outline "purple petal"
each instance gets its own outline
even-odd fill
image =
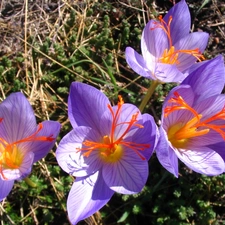
[[[225,80],[225,77],[224,64],[222,56],[221,55],[211,60],[210,60],[203,64],[189,75],[182,83],[182,84],[186,84],[190,85],[195,93],[196,97],[198,100],[198,102],[211,96],[215,95],[220,94],[223,89]]]
[[[3,101],[0,105],[0,118],[4,119],[0,123],[0,137],[4,139],[9,143],[11,143],[24,138],[35,132],[36,128],[36,121],[33,110],[30,104],[23,94],[19,92],[12,94]]]
[[[124,146],[124,150],[122,158],[118,161],[113,163],[106,163],[102,169],[102,175],[105,182],[110,189],[119,193],[126,194],[132,194],[140,192],[144,186],[147,180],[148,174],[148,164],[147,160],[143,160],[132,150],[125,147]]]
[[[187,147],[189,149],[194,149],[198,147],[198,148],[207,146],[208,147],[215,144],[220,142],[224,140],[219,133],[213,130],[210,130],[209,133],[206,134],[201,136],[197,136],[189,139]],[[203,128],[205,128],[204,126]],[[224,126],[224,123],[223,124]]]
[[[177,69],[177,67],[174,63],[173,65],[171,64],[157,63],[154,76],[156,77],[156,79],[162,82],[176,82],[180,83],[185,77],[185,75]]]
[[[165,32],[162,28],[157,28],[157,24],[161,22],[153,20],[152,20],[150,20],[146,25],[143,31],[141,41],[141,46],[142,54],[146,62],[153,59],[149,58],[150,54],[156,58],[160,58],[162,55],[165,49],[169,49],[169,42],[168,37]]]
[[[91,176],[86,178],[87,179],[81,178],[77,178],[72,187],[69,194],[67,202],[67,206],[68,214],[70,221],[73,225],[77,224],[79,221],[84,219],[90,216],[100,209],[109,201],[112,196],[114,192],[107,187],[105,183],[101,177],[98,173],[96,173]]]
[[[97,183],[96,181],[92,195],[92,200],[103,200],[103,201],[111,198],[114,193],[114,191],[109,188],[106,184],[102,176],[102,171],[99,172]]]
[[[80,126],[86,126],[94,128],[96,130],[100,129],[99,128],[100,119],[105,110],[107,110],[107,105],[110,104],[110,103],[108,99],[102,92],[95,88],[89,85],[77,82],[73,82],[70,88],[70,92],[68,102],[68,113],[70,121],[73,127]]]
[[[193,50],[197,48],[199,49],[200,53],[203,53],[207,45],[209,36],[207,33],[203,32],[193,32],[195,33],[191,33],[178,41],[179,42],[176,42],[174,46],[176,51],[183,50]],[[183,71],[187,69],[197,61],[197,58],[193,56],[190,54],[183,53],[179,53],[178,57],[177,61],[178,59],[179,64],[177,64],[177,68],[181,71]]]
[[[1,180],[0,178],[0,191],[1,189],[0,194],[0,201],[2,201],[10,192],[11,191],[14,184],[14,181],[9,181]]]
[[[131,47],[127,47],[125,51],[125,53],[126,61],[131,68],[138,74],[146,78],[151,79],[156,79],[152,76],[152,72],[154,71],[155,62],[154,64],[154,59],[152,59],[152,57],[155,58],[149,54],[148,58],[145,58],[145,59],[132,48]],[[148,65],[150,66],[147,66],[146,61],[148,61]]]
[[[148,160],[149,160],[154,150],[158,140],[159,135],[158,128],[154,121],[154,119],[151,115],[147,114],[143,114],[142,116],[143,122],[143,128],[138,129],[133,135],[128,138],[127,138],[124,140],[128,142],[131,141],[138,144],[149,144],[150,146],[151,147],[147,148],[143,151],[138,151]]]
[[[200,62],[195,62],[192,66],[187,69],[188,70],[186,70],[182,72],[188,75],[186,77],[190,74],[192,73],[200,67],[205,64],[208,63],[209,60],[205,60]]]
[[[171,29],[171,34],[172,42],[174,43],[189,34],[190,28],[191,23],[190,14],[188,7],[185,1],[186,0],[181,0],[181,1],[173,6],[163,18],[166,23],[168,23],[170,16],[172,16]]]
[[[53,121],[45,121],[41,123],[43,126],[43,127],[38,134],[34,137],[50,137],[54,139],[51,141],[38,141],[28,142],[27,144],[28,150],[33,152],[34,154],[34,162],[35,162],[46,156],[48,152],[52,149],[55,143],[57,137],[60,131],[61,126],[60,123]]]
[[[158,159],[162,166],[176,177],[178,177],[178,159],[174,151],[171,147],[170,143],[168,140],[166,132],[164,131],[162,127],[160,129],[160,137],[158,143],[156,147],[156,154]]]
[[[200,115],[201,113],[203,117],[201,119],[202,122],[204,120],[210,118],[221,111],[222,111],[225,105],[225,95],[214,95],[199,102],[199,100],[197,104],[195,103],[194,107],[197,112],[199,112]],[[221,119],[222,121],[220,122],[224,123],[224,121],[225,120]]]
[[[206,146],[209,148],[213,150],[219,154],[223,159],[225,162],[225,144],[224,139],[222,142],[218,142],[214,144]]]
[[[220,155],[211,149],[206,147],[200,147],[202,148],[194,149],[187,149],[176,151],[176,154],[181,161],[187,166],[191,169],[198,173],[199,173],[210,176],[215,176],[220,174],[224,172],[225,166],[225,165],[224,161]]]
[[[85,127],[81,126],[76,128],[70,132],[65,136],[63,138],[60,142],[58,147],[56,151],[56,158],[61,168],[68,173],[73,175],[74,176],[80,177],[89,175],[99,170],[102,165],[102,163],[99,157],[99,153],[98,150],[94,150],[90,155],[89,157],[86,157],[82,155],[85,151],[82,151],[78,152],[78,148],[79,149],[87,146],[82,146],[83,141],[86,140],[97,142],[101,140],[101,138],[98,133],[94,130],[88,127]]]

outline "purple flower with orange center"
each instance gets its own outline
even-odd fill
[[[37,125],[34,113],[32,108],[28,101],[23,94],[18,92],[10,95],[0,105],[0,191],[0,201],[8,195],[12,188],[15,180],[21,180],[30,174],[33,164],[45,156],[50,151],[54,144],[60,130],[60,125],[58,122],[50,121],[45,121]]]
[[[222,57],[220,56],[212,60],[207,61],[193,72],[184,80],[180,86],[176,87],[170,92],[165,101],[163,106],[162,121],[160,129],[160,137],[156,149],[157,156],[160,162],[166,169],[177,177],[178,177],[178,158],[191,169],[199,173],[211,176],[220,174],[224,172],[225,166],[224,162],[225,156],[225,96],[221,94],[224,86],[225,76],[224,66]]]
[[[141,191],[145,184],[148,176],[148,161],[156,144],[156,140],[158,136],[156,124],[151,116],[147,114],[142,115],[137,107],[131,104],[126,104],[120,95],[117,106],[112,106],[106,96],[101,92],[95,88],[83,83],[73,82],[70,90],[68,106],[68,110],[69,118],[73,128],[61,141],[56,151],[56,157],[59,164],[63,170],[76,177],[75,181],[68,196],[67,207],[69,218],[72,224],[76,224],[77,222],[90,216],[105,205],[110,199],[115,191],[124,194],[133,194]]]
[[[204,32],[197,32],[189,33],[191,23],[189,10],[185,0],[182,0],[172,7],[164,17],[160,16],[158,21],[154,20],[150,20],[145,27],[142,34],[141,45],[142,56],[131,47],[127,47],[125,52],[127,64],[138,74],[149,79],[161,82],[181,82],[187,75],[183,74],[183,72],[194,64],[197,60],[201,61],[204,58],[202,54],[206,47],[208,40],[208,34]]]

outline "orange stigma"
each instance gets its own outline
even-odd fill
[[[222,110],[217,113],[209,118],[204,120],[201,120],[203,116],[203,115],[198,113],[195,109],[188,105],[185,101],[179,94],[178,92],[174,92],[174,97],[173,97],[167,102],[173,103],[175,104],[171,106],[167,106],[164,110],[164,114],[165,118],[169,116],[172,113],[177,110],[186,110],[190,111],[193,115],[193,119],[192,117],[188,122],[180,122],[170,127],[169,128],[167,132],[169,141],[171,142],[174,147],[179,148],[186,148],[188,143],[189,139],[199,136],[202,136],[206,134],[211,130],[213,130],[220,134],[223,139],[225,140],[225,125],[213,124],[216,120],[225,120],[225,105]]]
[[[200,48],[192,49],[185,49],[175,50],[175,48],[173,45],[173,43],[171,35],[171,24],[173,19],[171,15],[169,18],[168,23],[166,23],[163,19],[161,15],[159,17],[159,21],[155,21],[153,22],[154,26],[149,30],[153,30],[158,28],[163,30],[167,36],[168,38],[169,45],[169,49],[165,49],[162,55],[158,60],[160,63],[171,64],[179,64],[178,58],[179,54],[187,54],[191,55],[197,59],[199,61],[205,60],[204,56],[201,53],[199,49]]]
[[[131,149],[143,160],[146,158],[142,156],[139,152],[139,151],[143,151],[151,146],[149,145],[151,144],[141,144],[133,142],[124,141],[125,137],[132,127],[144,128],[141,124],[137,124],[137,119],[139,112],[133,114],[130,120],[131,121],[124,122],[120,122],[119,124],[119,119],[121,115],[122,105],[123,107],[124,102],[121,96],[119,94],[118,98],[119,100],[118,102],[117,109],[115,112],[110,104],[106,105],[109,110],[112,117],[112,121],[111,130],[109,135],[105,135],[100,142],[94,142],[87,140],[85,140],[82,144],[87,147],[79,148],[78,147],[78,152],[82,151],[86,151],[82,154],[87,157],[93,152],[91,151],[97,150],[99,151],[99,155],[102,160],[106,162],[116,162],[122,157],[124,149],[124,147],[127,147]],[[120,137],[115,138],[115,134],[116,128],[117,128],[122,125],[127,125],[126,129],[123,132],[120,136]]]
[[[4,169],[16,169],[20,168],[21,165],[25,156],[21,148],[18,144],[26,142],[41,141],[45,141],[52,142],[55,138],[51,137],[54,135],[46,136],[36,136],[43,128],[43,124],[40,123],[36,132],[29,136],[20,140],[16,141],[12,143],[8,143],[7,141],[2,138],[0,138],[0,175],[1,173],[3,179],[7,180],[3,172]]]

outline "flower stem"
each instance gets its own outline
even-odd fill
[[[37,187],[37,184],[33,182],[30,178],[26,177],[25,179],[24,177],[24,180],[30,187],[35,188]]]
[[[156,80],[153,80],[151,83],[151,84],[146,94],[141,103],[139,107],[139,110],[142,112],[144,109],[149,100],[154,92],[156,88],[160,83]]]

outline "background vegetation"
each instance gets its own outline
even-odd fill
[[[128,67],[125,60],[124,51],[128,45],[140,52],[140,41],[142,30],[147,21],[167,12],[174,4],[168,0],[119,0],[115,1],[89,0],[83,1],[72,0],[1,0],[0,8],[0,101],[13,92],[20,91],[26,95],[33,107],[38,121],[49,119],[58,121],[63,125],[58,142],[71,128],[67,115],[67,98],[71,81],[81,81],[92,85],[103,91],[113,103],[117,101],[118,94],[122,95],[125,100],[138,106],[146,91],[149,86],[149,80],[141,78]],[[177,179],[163,169],[154,154],[149,163],[150,175],[147,184],[142,192],[132,196],[115,194],[107,205],[99,212],[80,224],[133,225],[190,225],[225,224],[225,175],[214,177],[207,177],[192,172],[180,163],[180,175]],[[34,165],[30,179],[37,184],[37,188],[32,188],[24,181],[16,182],[12,191],[6,199],[0,203],[0,225],[51,225],[69,225],[66,210],[66,199],[74,178],[63,172],[57,165],[55,158],[55,146],[47,157]],[[211,58],[225,52],[225,3],[214,0],[197,1],[187,0],[192,16],[192,31],[205,31],[210,33],[209,45],[205,53],[205,58]],[[164,98],[173,85],[169,84],[159,86],[145,111],[153,115],[157,124],[160,124],[161,108]]]

